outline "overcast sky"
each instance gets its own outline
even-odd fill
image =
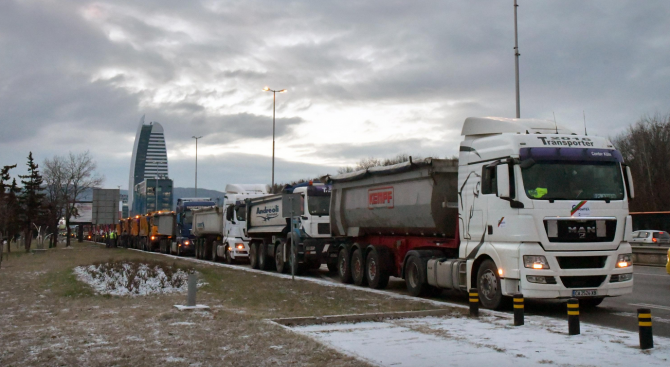
[[[337,168],[371,156],[383,158],[401,154],[448,157],[457,153],[462,123],[467,116],[515,116],[513,0],[314,1],[248,0],[243,1],[123,0],[90,2],[81,0],[1,0],[0,5],[0,165],[19,163],[21,173],[30,150],[39,162],[56,154],[90,150],[106,178],[105,188],[127,187],[133,140],[141,117],[161,123],[165,129],[170,175],[176,186],[193,187],[195,147],[192,135],[202,135],[199,145],[199,187],[223,190],[226,183],[270,183],[271,176],[272,132],[272,95],[261,88],[288,89],[288,93],[277,94],[276,178],[278,182],[335,172]],[[670,113],[670,0],[519,0],[521,117],[557,119],[560,124],[582,131],[584,110],[590,133],[612,137],[645,114]]]

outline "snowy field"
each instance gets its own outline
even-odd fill
[[[433,317],[367,322],[352,324],[332,324],[295,327],[290,329],[312,338],[347,354],[379,366],[475,366],[479,365],[512,366],[536,366],[540,364],[580,366],[670,366],[670,339],[658,337],[654,338],[655,348],[647,351],[640,351],[638,335],[634,333],[591,325],[581,324],[581,335],[568,336],[567,322],[540,317],[526,317],[526,326],[514,327],[511,316],[497,314],[484,316],[478,320],[467,318],[441,318]]]
[[[78,266],[73,270],[79,280],[91,286],[97,294],[105,294],[121,296],[129,296],[186,292],[188,275],[184,270],[167,265],[161,265],[133,262],[109,262],[86,266]]]

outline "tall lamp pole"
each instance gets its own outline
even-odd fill
[[[198,139],[202,138],[202,136],[197,136],[199,137],[193,136],[192,136],[196,141],[196,150],[195,169],[195,197],[197,197],[197,159]]]
[[[515,54],[515,70],[516,92],[516,118],[520,118],[520,96],[519,75],[519,56],[520,56],[518,44],[518,39],[517,16],[517,10],[518,6],[517,4],[517,0],[514,0],[514,20],[515,42],[515,48],[514,46]]]
[[[273,128],[272,161],[272,183],[271,190],[275,189],[274,188],[274,176],[275,156],[275,115],[276,97],[276,93],[284,93],[288,91],[286,89],[278,90],[273,90],[268,87],[264,87],[263,91],[273,92]]]

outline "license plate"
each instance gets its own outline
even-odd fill
[[[573,290],[572,292],[572,296],[574,297],[591,296],[596,296],[597,294],[597,290]]]

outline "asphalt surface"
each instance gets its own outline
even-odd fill
[[[637,313],[638,308],[651,308],[653,327],[653,334],[659,336],[670,337],[670,276],[664,267],[634,266],[634,290],[632,294],[625,296],[606,298],[601,305],[595,308],[580,310],[580,320],[588,323],[637,332],[638,328]],[[567,310],[566,301],[552,300],[525,300],[525,312],[529,315],[537,315],[567,320]],[[439,296],[430,299],[444,301],[467,305],[468,301],[466,296],[458,292],[445,291]],[[407,294],[404,280],[392,277],[386,290],[394,293]],[[305,276],[325,278],[338,283],[340,278],[328,272],[324,265],[318,272],[307,273]],[[505,311],[511,313],[511,308]]]
[[[636,332],[638,331],[637,314],[637,308],[647,308],[651,309],[653,325],[653,334],[657,336],[670,337],[670,276],[664,267],[637,266],[634,269],[634,290],[632,294],[625,296],[606,298],[601,305],[595,308],[580,310],[580,320],[588,323]],[[525,311],[527,315],[537,315],[566,320],[567,325],[567,309],[565,300],[525,300]],[[440,295],[429,299],[467,305],[468,303],[467,296],[461,292],[445,291]],[[307,272],[301,276],[319,278],[339,283],[339,279],[336,274],[329,273],[324,264],[319,270]],[[404,280],[392,277],[385,291],[408,295]],[[240,263],[239,267],[251,267]],[[502,311],[512,313],[511,308]],[[197,261],[208,262],[204,260]]]

